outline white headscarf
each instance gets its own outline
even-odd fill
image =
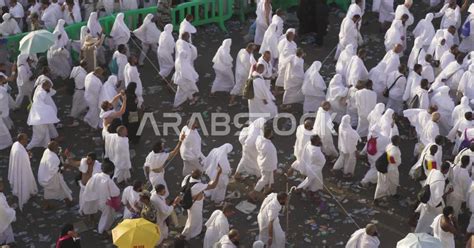
[[[304,81],[302,87],[302,91],[304,95],[315,96],[324,96],[324,90],[327,88],[323,78],[322,77],[319,72],[321,68],[322,64],[318,61],[314,61],[310,68],[305,72],[305,76]]]
[[[263,39],[262,44],[260,48],[259,53],[262,54],[266,51],[270,51],[273,58],[277,58],[278,56],[278,46],[279,38],[277,32],[278,27],[276,23],[271,23],[270,25],[265,32]]]
[[[333,78],[331,80],[329,84],[327,93],[326,98],[327,101],[334,101],[338,97],[347,95],[348,89],[344,84],[342,80],[342,76],[339,74],[335,74]]]
[[[86,42],[86,38],[89,34],[90,36],[90,31],[87,26],[82,26],[80,30],[80,39],[81,47],[83,47],[85,40]]]
[[[222,43],[222,44],[218,49],[215,55],[212,60],[214,64],[214,66],[212,67],[222,70],[224,70],[232,66],[233,60],[232,55],[231,57],[230,52],[232,41],[232,39],[225,39]]]
[[[152,21],[154,16],[152,14],[148,14],[143,21],[143,23],[140,27],[133,31],[134,35],[144,43],[149,44],[155,44],[159,41],[161,32],[157,27],[155,23],[153,22]]]
[[[456,124],[458,121],[463,119],[466,112],[472,112],[472,108],[470,106],[470,101],[468,97],[464,96],[461,99],[460,104],[455,107],[453,111],[451,116],[453,121],[453,124]]]
[[[220,166],[224,175],[229,175],[231,172],[231,168],[228,159],[228,154],[233,150],[233,146],[229,143],[227,143],[219,147],[212,149],[208,156],[203,160],[204,170],[211,180],[215,180],[217,172],[217,166]]]
[[[61,35],[60,44],[62,47],[66,47],[69,41],[69,37],[64,28],[65,22],[63,19],[60,19],[57,24],[53,32],[57,32],[56,31],[60,32]]]
[[[385,83],[387,76],[384,72],[385,72],[387,66],[385,62],[381,61],[374,67],[370,70],[369,74],[369,78],[373,83],[373,90],[378,93],[382,93],[386,86]]]
[[[57,31],[54,31],[53,34],[55,38],[54,44],[49,48],[51,49],[55,49],[64,48],[63,44],[62,46],[61,32]]]
[[[428,46],[431,44],[432,40],[435,35],[436,31],[432,23],[433,17],[434,17],[433,13],[427,13],[424,19],[420,20],[417,25],[413,31],[413,33],[415,37],[419,37],[422,39],[423,43],[424,46]]]
[[[354,55],[356,55],[356,50],[352,43],[346,46],[339,56],[336,65],[336,71],[337,73],[341,73],[345,72],[347,66],[349,62]]]
[[[117,76],[113,75],[110,75],[108,79],[102,86],[100,91],[99,100],[99,108],[101,108],[101,104],[105,101],[112,101],[112,100],[117,94],[117,84],[118,80]]]
[[[266,121],[262,116],[251,123],[248,128],[248,133],[247,137],[245,141],[245,145],[251,145],[255,146],[255,143],[258,136],[263,134],[263,128],[266,122]]]
[[[21,33],[21,31],[15,19],[8,13],[6,13],[2,15],[3,23],[0,24],[0,33],[4,35],[5,36]]]
[[[91,36],[95,38],[100,37],[100,36],[102,33],[102,28],[98,20],[98,17],[96,12],[91,12],[87,24],[87,28],[89,29],[90,33]]]
[[[437,30],[435,36],[432,41],[428,50],[428,53],[433,55],[435,59],[440,59],[443,54],[443,53],[449,49],[446,45],[441,45],[441,41],[444,40],[445,40],[444,34],[444,30]]]
[[[390,48],[390,49],[397,44],[402,44],[401,36],[402,37],[404,33],[404,28],[401,20],[394,20],[391,25],[389,29],[387,31],[385,35],[385,40],[384,45],[385,43],[386,48]]]
[[[17,61],[17,67],[22,66],[20,65],[27,66],[29,69],[29,63],[28,65],[27,61],[29,57],[29,55],[27,54],[20,54],[19,56],[18,54]]]
[[[159,45],[158,50],[165,49],[170,49],[171,54],[172,53],[174,52],[175,42],[174,38],[172,34],[173,29],[173,25],[171,24],[167,24],[166,26],[165,24],[164,30],[161,34],[159,40]]]
[[[418,61],[426,59],[424,57],[425,53],[423,50],[424,43],[421,37],[417,37],[414,42],[414,45],[409,56],[407,64],[408,68],[413,69],[415,64],[418,64]]]
[[[369,122],[369,129],[376,125],[377,123],[381,118],[385,109],[385,104],[383,103],[377,103],[374,108],[369,114],[367,117],[367,119]]]
[[[449,94],[450,88],[447,86],[442,86],[436,89],[436,93],[433,95],[431,99],[432,103],[437,105],[438,107],[438,111],[440,112],[443,110],[451,112],[454,109],[455,105],[452,99]]]
[[[341,120],[341,123],[339,127],[338,144],[339,151],[345,154],[352,153],[356,151],[357,149],[357,143],[360,139],[360,137],[356,131],[351,127],[351,119],[349,115],[344,115]]]
[[[394,111],[390,108],[388,108],[382,116],[379,122],[378,123],[379,126],[381,131],[381,134],[389,138],[391,138],[391,135],[392,125],[394,121],[393,119]]]
[[[110,33],[110,36],[119,44],[126,44],[130,38],[130,31],[128,27],[124,22],[124,15],[123,13],[119,13],[116,17]]]

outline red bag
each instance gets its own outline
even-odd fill
[[[373,137],[372,137],[368,140],[367,145],[367,149],[366,149],[368,154],[373,156],[374,155],[377,153],[377,138]]]
[[[114,196],[116,197],[112,197],[106,201],[106,205],[110,206],[112,208],[117,212],[119,212],[121,208],[121,204],[120,197],[118,196]]]

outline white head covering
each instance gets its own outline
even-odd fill
[[[437,88],[435,92],[437,92],[432,96],[431,100],[434,104],[438,105],[439,110],[437,111],[446,110],[451,111],[454,109],[455,105],[452,99],[449,94],[450,88],[447,86],[442,86],[438,88]]]
[[[263,128],[266,122],[266,121],[262,116],[251,123],[248,128],[248,134],[246,139],[245,142],[246,145],[255,145],[256,139],[259,135],[263,134]]]
[[[101,33],[102,35],[102,28],[98,20],[98,17],[96,12],[91,12],[87,23],[87,27],[89,30],[91,35],[96,38],[100,36]]]
[[[158,50],[164,49],[168,49],[167,48],[172,50],[171,53],[175,52],[174,51],[175,42],[174,38],[172,34],[173,29],[173,25],[171,24],[167,24],[166,26],[165,24],[164,30],[161,34],[159,40],[159,45]]]
[[[472,14],[474,14],[474,3],[471,3],[468,9],[468,12]]]
[[[323,78],[322,77],[319,72],[321,68],[322,64],[318,61],[314,61],[310,68],[305,72],[305,76],[304,81],[302,87],[302,91],[304,95],[315,96],[324,96],[324,90],[326,89],[326,85]]]
[[[62,47],[66,47],[67,43],[68,45],[69,39],[68,34],[66,32],[64,28],[65,22],[63,19],[59,19],[57,24],[53,32],[57,32],[56,31],[60,32],[61,35],[60,44]]]
[[[54,31],[53,34],[55,38],[54,44],[49,48],[52,49],[64,48],[64,46],[62,46],[62,38],[61,40],[62,36],[60,35],[62,35],[60,31]]]
[[[19,56],[18,54],[17,61],[17,66],[18,68],[21,64],[22,65],[30,67],[29,66],[27,62],[28,58],[29,58],[29,55],[27,54],[20,54]]]
[[[112,101],[112,100],[117,94],[117,84],[118,80],[117,76],[113,75],[110,75],[108,79],[102,86],[100,91],[99,100],[99,106],[97,107],[101,108],[102,103],[105,101]]]
[[[232,39],[225,39],[222,43],[222,44],[218,49],[214,57],[213,56],[212,62],[214,63],[214,67],[218,67],[219,68],[224,69],[225,65],[232,65],[233,59],[231,55],[230,56],[230,52],[232,41]]]
[[[328,101],[334,101],[338,97],[346,95],[348,91],[348,89],[344,84],[342,80],[342,76],[339,74],[335,74],[333,78],[331,80],[329,84],[326,99]]]
[[[394,20],[391,25],[389,29],[387,31],[385,35],[385,43],[386,47],[393,48],[391,47],[395,45],[401,43],[401,37],[403,36],[404,32],[404,28],[401,20]]]
[[[90,35],[90,32],[87,26],[82,26],[80,30],[80,38],[81,46],[82,48],[86,39],[87,35]]]
[[[265,32],[263,39],[262,44],[260,48],[259,53],[262,54],[267,50],[271,52],[272,57],[277,58],[278,56],[278,46],[279,38],[277,32],[278,27],[276,23],[271,23],[270,25]]]
[[[392,128],[394,111],[390,108],[388,108],[382,116],[378,124],[380,128],[381,132],[381,134],[389,138],[391,138],[390,136]]]
[[[10,35],[21,33],[21,31],[15,19],[8,13],[6,13],[2,15],[3,23],[0,24],[0,33],[7,36]]]
[[[340,124],[339,128],[338,147],[340,151],[341,152],[346,154],[354,152],[357,150],[357,143],[360,139],[360,137],[356,131],[351,127],[351,119],[349,115],[344,115],[341,120],[341,124]]]
[[[265,245],[262,241],[258,240],[259,241],[255,241],[253,244],[252,248],[264,248],[265,246]]]
[[[229,174],[231,171],[230,165],[228,159],[228,154],[233,150],[233,146],[229,143],[227,143],[219,147],[212,149],[210,153],[208,155],[203,161],[204,168],[203,168],[206,174],[213,180],[216,178],[217,170],[217,166],[219,165],[221,167],[223,174]]]
[[[374,108],[369,114],[367,117],[368,120],[379,121],[382,116],[385,109],[385,104],[383,103],[377,103]]]
[[[143,42],[147,44],[156,44],[158,41],[160,37],[161,31],[159,30],[154,22],[152,22],[154,16],[152,14],[148,14],[143,21],[143,24],[133,32],[135,36],[141,40]]]
[[[118,37],[120,37],[120,43],[118,44],[123,44],[127,43],[130,37],[130,31],[128,27],[124,22],[124,14],[122,13],[118,13],[115,20],[111,30],[110,34],[114,39],[114,40]]]
[[[424,58],[421,58],[420,55],[423,52],[419,50],[422,49],[423,49],[424,44],[422,39],[421,37],[417,37],[414,42],[414,45],[409,56],[407,63],[408,68],[413,69],[414,65],[417,64],[418,64],[419,59],[424,60]]]
[[[370,70],[369,74],[369,78],[373,83],[373,90],[378,93],[382,93],[386,86],[385,87],[385,82],[387,77],[384,73],[386,69],[387,65],[384,61],[381,61],[374,67]]]
[[[356,55],[356,50],[353,44],[348,44],[342,51],[337,60],[336,67],[336,71],[337,73],[341,73],[345,72],[347,66],[349,62],[354,55]]]

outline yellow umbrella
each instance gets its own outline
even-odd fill
[[[160,231],[157,225],[153,223],[142,218],[137,219],[125,219],[115,227],[112,231],[113,243],[120,248],[153,248],[156,244],[160,237]]]

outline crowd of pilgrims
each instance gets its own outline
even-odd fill
[[[51,200],[64,200],[69,207],[75,205],[71,191],[62,174],[63,170],[74,168],[79,171],[79,213],[90,218],[100,212],[97,233],[108,235],[123,204],[122,218],[144,218],[157,224],[162,232],[158,245],[168,238],[168,225],[176,225],[175,208],[187,209],[187,221],[174,246],[183,248],[188,240],[198,237],[206,226],[202,247],[239,247],[240,231],[230,228],[229,221],[236,209],[225,201],[227,185],[249,175],[257,177],[254,189],[248,193],[248,200],[257,203],[262,201],[257,219],[260,233],[252,247],[285,247],[286,238],[278,216],[288,201],[288,192],[271,193],[278,162],[277,150],[272,141],[274,131],[269,123],[279,112],[302,107],[304,113],[316,113],[315,118],[309,118],[297,127],[293,162],[287,173],[305,178],[296,188],[297,192],[306,191],[311,194],[324,189],[323,166],[332,165],[332,172],[342,171],[344,178],[353,178],[357,161],[365,157],[370,167],[358,185],[367,191],[370,184],[375,184],[374,205],[384,205],[389,196],[398,199],[399,169],[401,158],[399,126],[417,141],[413,153],[409,175],[421,184],[414,233],[430,233],[446,247],[455,247],[455,235],[474,233],[474,217],[470,220],[467,230],[461,230],[456,218],[465,211],[474,211],[474,188],[471,177],[474,159],[474,128],[472,124],[474,100],[474,4],[430,0],[432,7],[443,6],[416,22],[410,10],[413,1],[407,0],[394,8],[393,0],[374,0],[372,8],[379,16],[386,54],[375,67],[368,70],[364,63],[367,53],[360,30],[366,9],[364,0],[354,0],[340,25],[339,42],[335,51],[335,74],[327,85],[320,74],[321,62],[315,60],[305,72],[304,52],[295,42],[296,28],[284,29],[284,11],[272,11],[271,0],[257,0],[254,42],[241,49],[234,60],[230,52],[233,40],[225,38],[212,60],[215,76],[209,97],[216,97],[215,92],[228,92],[230,107],[248,100],[249,125],[242,130],[238,139],[242,146],[242,156],[235,170],[227,158],[234,147],[228,143],[215,148],[206,156],[202,153],[198,122],[191,120],[182,128],[176,147],[168,153],[163,142],[155,143],[143,166],[147,182],[131,181],[131,159],[129,145],[140,141],[137,131],[144,105],[143,87],[139,68],[152,56],[158,60],[160,81],[175,92],[174,109],[180,112],[185,103],[193,106],[199,98],[199,74],[193,66],[198,54],[191,37],[198,31],[192,24],[193,16],[189,15],[180,23],[178,41],[174,39],[169,13],[171,2],[167,0],[149,1],[104,1],[50,0],[34,1],[0,0],[3,12],[0,33],[4,36],[43,28],[54,29],[55,42],[44,55],[20,54],[11,65],[3,58],[0,79],[0,149],[10,149],[8,176],[11,192],[17,199],[17,209],[10,207],[3,192],[4,183],[0,181],[0,244],[14,243],[14,233],[11,225],[32,196],[38,194],[37,182],[43,189],[44,209],[54,208]],[[89,153],[81,159],[73,158],[70,152],[61,150],[57,128],[75,130],[80,120],[89,125],[92,132],[100,131],[105,149],[101,163],[96,153]],[[158,4],[158,15],[147,15],[136,30],[129,30],[123,12],[117,15],[109,36],[104,34],[97,16]],[[72,105],[67,119],[60,120],[54,98],[54,81],[73,80]],[[166,166],[178,154],[183,161],[181,194],[170,200],[165,175]],[[380,247],[376,225],[370,223],[352,234],[345,247]],[[18,134],[14,143],[11,136],[12,122],[8,113],[27,106],[29,112],[26,122],[32,129],[31,140],[25,132]],[[56,247],[80,247],[79,236],[72,225],[66,224],[61,232]],[[70,40],[63,26],[88,19],[80,34],[80,40]],[[32,148],[45,148],[35,178],[30,161]],[[205,197],[216,205],[217,209],[203,224],[203,206]],[[326,28],[318,26],[316,44],[321,45]],[[140,46],[140,56],[132,55],[129,48],[131,44]],[[301,25],[307,28],[309,17],[299,13]],[[80,54],[80,64],[73,65],[71,57],[75,52]],[[408,50],[407,37],[412,34],[414,39],[413,49]],[[433,18],[442,18],[439,27],[434,28]],[[277,107],[276,98],[282,96],[282,104]],[[469,14],[462,20],[462,11]],[[203,175],[210,179],[202,182]]]

